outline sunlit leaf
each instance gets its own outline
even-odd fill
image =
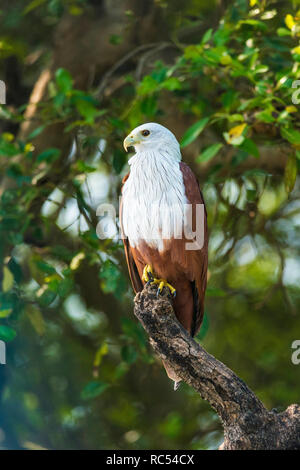
[[[5,318],[9,316],[12,312],[12,309],[3,309],[1,310],[0,311],[0,318]]]
[[[285,22],[287,26],[291,31],[295,24],[295,22],[293,16],[291,14],[287,14],[285,18]]]
[[[104,356],[108,354],[108,345],[105,341],[98,349],[95,355],[94,361],[93,365],[95,366],[93,367],[99,367]]]
[[[11,272],[8,267],[4,266],[3,270],[3,274],[2,287],[3,292],[5,292],[9,291],[12,287],[14,282],[14,278],[12,273]]]
[[[73,270],[77,270],[81,262],[85,257],[85,253],[81,252],[80,252],[73,258],[70,264],[70,269]]]

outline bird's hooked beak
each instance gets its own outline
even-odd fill
[[[123,144],[124,148],[126,152],[128,152],[128,148],[135,145],[139,143],[139,141],[134,135],[130,134],[124,139]]]

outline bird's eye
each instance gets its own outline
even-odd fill
[[[147,137],[150,133],[150,131],[145,129],[146,130],[142,130],[141,133],[144,137]]]

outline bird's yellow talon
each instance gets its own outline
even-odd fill
[[[149,284],[158,284],[157,295],[161,294],[162,290],[163,291],[164,287],[168,288],[172,296],[175,297],[176,295],[176,289],[164,279],[159,278],[155,278],[153,272],[152,268],[150,265],[146,265],[143,270],[142,280],[146,283]]]
[[[151,266],[147,264],[144,268],[143,271],[142,280],[147,283],[151,281],[154,277],[153,275],[153,271]]]

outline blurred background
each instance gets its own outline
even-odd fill
[[[0,11],[0,78],[6,84],[6,104],[0,105],[0,339],[6,343],[6,365],[0,365],[0,448],[14,449],[215,449],[222,441],[222,427],[215,412],[186,384],[176,393],[148,343],[146,334],[133,316],[133,297],[121,242],[114,237],[119,223],[96,215],[98,204],[110,202],[117,210],[122,177],[128,172],[127,158],[121,143],[133,127],[148,121],[160,122],[174,132],[181,144],[183,157],[198,177],[206,201],[210,234],[209,271],[205,317],[197,341],[244,379],[269,409],[284,410],[289,404],[299,402],[300,368],[291,362],[292,342],[300,337],[300,186],[297,177],[300,162],[299,95],[300,23],[300,1],[231,0],[32,0],[2,0]],[[96,229],[110,232],[110,239],[99,240]]]

